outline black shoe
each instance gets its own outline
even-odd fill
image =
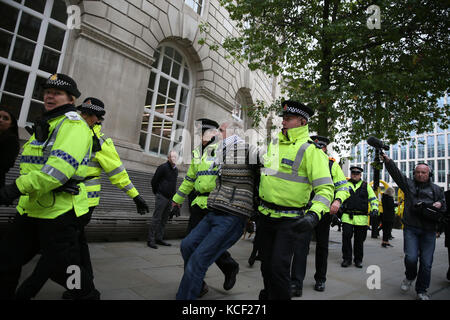
[[[209,290],[208,286],[204,281],[202,287],[202,288],[200,293],[198,297],[199,298],[203,297]]]
[[[259,300],[261,301],[268,300],[268,295],[266,290],[264,289],[262,289],[259,294],[258,299]]]
[[[317,281],[314,287],[314,290],[321,292],[323,292],[325,289],[325,282],[319,281]]]
[[[162,245],[165,246],[171,246],[171,244],[166,242],[162,240],[156,240],[156,244]]]
[[[235,285],[236,281],[236,275],[238,274],[239,270],[239,265],[237,265],[231,272],[227,272],[225,275],[225,279],[224,281],[223,288],[226,290],[230,290]]]
[[[158,248],[155,243],[149,241],[148,243],[147,241],[147,246],[151,248],[156,249]]]
[[[387,248],[387,244],[385,243],[383,243],[382,242],[381,247],[386,248]]]
[[[64,291],[61,298],[64,300],[73,300],[75,299],[75,295],[70,290],[66,290],[65,293]]]
[[[358,261],[355,261],[355,266],[358,268],[362,268],[362,262]]]
[[[291,285],[291,296],[296,297],[301,297],[302,295],[302,287],[300,287],[296,285],[292,284],[294,285]]]
[[[450,281],[450,267],[447,272],[446,279],[447,277],[447,281]]]
[[[351,265],[351,261],[347,260],[345,260],[341,263],[341,267],[344,267],[345,268],[350,266]]]
[[[92,291],[87,294],[83,296],[79,296],[73,295],[73,299],[76,300],[100,300],[100,293],[97,289],[93,289]]]

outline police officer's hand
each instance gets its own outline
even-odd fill
[[[370,212],[370,217],[373,217],[371,218],[376,217],[378,216],[378,210],[375,209]]]
[[[148,206],[146,203],[143,197],[139,195],[138,195],[132,200],[134,201],[136,205],[137,211],[139,214],[143,215],[147,212],[148,214],[149,210]]]
[[[297,221],[295,223],[294,228],[293,226],[294,231],[299,233],[312,231],[319,221],[318,215],[314,212],[312,211],[308,211],[303,218],[301,218]]]
[[[340,199],[335,199],[332,203],[330,207],[330,213],[331,215],[335,215],[338,211],[340,207],[341,203]]]
[[[17,187],[15,181],[14,183],[7,185],[0,189],[0,205],[11,205],[15,199],[16,199],[21,196],[21,192],[20,191]]]
[[[172,208],[176,206],[179,208],[181,207],[181,205],[173,201],[172,202]]]

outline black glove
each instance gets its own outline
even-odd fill
[[[337,225],[340,225],[341,224],[341,220],[334,214],[335,215],[331,215],[331,222],[330,226],[333,227]]]
[[[378,210],[375,209],[371,211],[369,215],[370,215],[371,218],[377,217],[378,215]]]
[[[149,210],[149,209],[143,197],[139,195],[137,195],[133,200],[135,203],[137,208],[137,212],[142,215],[143,215],[147,212],[148,214]]]
[[[304,232],[308,232],[312,231],[319,221],[318,215],[314,212],[312,211],[308,211],[304,216],[304,217],[295,222],[295,224],[293,228],[295,232],[301,233]]]
[[[22,195],[22,194],[16,185],[15,181],[14,183],[7,185],[6,185],[1,189],[0,190],[0,205],[11,205],[15,199],[16,199]]]
[[[171,211],[170,209],[169,220],[172,220],[174,215],[177,217],[181,216],[180,215],[180,210],[179,206],[175,205],[177,206],[172,206]]]

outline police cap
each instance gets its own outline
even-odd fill
[[[309,137],[321,147],[326,147],[330,142],[331,141],[327,138],[322,136],[317,135]]]
[[[92,97],[89,97],[84,100],[82,104],[77,107],[77,109],[84,113],[97,115],[96,116],[100,119],[98,120],[103,120],[103,116],[105,115],[104,103],[100,100],[96,98]]]
[[[306,119],[307,121],[312,116],[313,116],[314,112],[311,108],[302,103],[296,101],[290,100],[288,100],[281,103],[282,107],[282,116],[287,115],[295,115],[300,116]]]
[[[197,119],[196,122],[200,122],[201,124],[202,135],[206,130],[211,129],[217,129],[219,128],[219,124],[215,121],[210,119],[204,118],[199,118],[201,119]]]
[[[53,88],[55,89],[62,90],[73,96],[76,98],[80,97],[81,94],[77,87],[77,85],[75,81],[70,76],[60,73],[56,73],[52,75],[46,80],[46,82],[41,85],[43,89]]]
[[[356,166],[351,166],[350,169],[351,173],[352,172],[362,173],[364,171],[363,168]]]

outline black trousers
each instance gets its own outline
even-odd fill
[[[259,254],[261,261],[261,272],[263,277],[264,287],[264,298],[271,300],[287,300],[291,299],[290,282],[291,284],[290,274],[291,260],[294,253],[295,247],[299,240],[299,234],[292,230],[294,219],[277,219],[267,217],[261,214],[258,225],[260,236],[258,243]]]
[[[342,246],[343,260],[347,261],[351,261],[354,254],[354,262],[362,262],[363,258],[363,244],[366,239],[367,235],[367,226],[357,226],[346,223],[343,223],[342,240]],[[354,238],[353,251],[352,248],[352,238],[354,234]]]
[[[172,200],[165,197],[159,193],[157,193],[155,199],[155,210],[153,214],[152,221],[149,228],[148,238],[147,241],[153,243],[156,241],[162,241],[164,236],[164,229],[169,217],[172,201]]]
[[[385,242],[389,242],[389,238],[391,237],[392,230],[394,222],[395,221],[384,221],[382,222],[383,240]]]
[[[317,281],[326,282],[328,252],[329,234],[331,221],[331,217],[329,213],[326,213],[322,218],[313,231],[315,234],[316,240],[315,263],[316,271],[313,278]],[[312,233],[302,233],[300,237],[295,249],[293,260],[292,259],[291,276],[292,284],[302,289],[306,272],[307,258],[309,252]]]
[[[39,219],[17,214],[0,243],[0,299],[29,299],[35,296],[49,278],[67,289],[68,279],[71,275],[68,271],[68,266],[80,266],[80,289],[72,289],[75,294],[84,295],[94,289],[92,279],[80,263],[79,230],[79,223],[73,210],[72,210],[54,219]],[[21,290],[16,291],[21,272],[22,266],[28,263],[40,250],[42,254],[31,276],[21,284]]]
[[[219,269],[225,274],[230,272],[239,267],[239,264],[234,260],[229,252],[225,251],[215,262]],[[208,212],[208,210],[200,208],[198,205],[195,205],[190,207],[190,216],[188,224],[188,229],[187,233],[189,233],[203,218]]]

